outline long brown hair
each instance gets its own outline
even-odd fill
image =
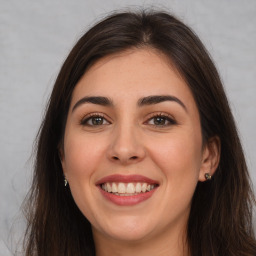
[[[204,144],[213,136],[219,136],[221,143],[221,153],[219,166],[210,182],[198,183],[193,199],[187,229],[187,238],[191,256],[207,256],[256,255],[256,246],[252,226],[252,208],[255,202],[251,188],[248,173],[244,156],[235,125],[219,75],[209,55],[201,42],[192,30],[173,16],[164,12],[140,11],[138,12],[125,12],[113,14],[94,26],[79,40],[70,53],[63,65],[58,76],[46,109],[45,116],[37,136],[36,153],[33,182],[26,206],[28,225],[24,245],[27,256],[88,255],[95,255],[94,243],[90,224],[77,207],[68,188],[64,187],[63,174],[59,156],[59,148],[62,144],[68,110],[73,90],[79,80],[89,67],[102,57],[132,48],[148,47],[156,49],[166,55],[172,62],[183,77],[192,92],[199,111]]]

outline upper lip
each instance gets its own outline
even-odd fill
[[[129,175],[113,174],[115,175],[111,175],[104,177],[96,182],[96,185],[98,185],[109,182],[121,182],[125,183],[136,182],[142,182],[150,184],[160,184],[157,181],[141,175]]]

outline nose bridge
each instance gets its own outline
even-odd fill
[[[109,151],[108,153],[111,160],[117,161],[122,163],[125,164],[132,162],[136,162],[142,160],[145,155],[145,153],[142,141],[139,135],[139,128],[136,124],[132,124],[132,122],[128,122],[124,120],[123,121],[118,123],[114,129],[112,135],[110,139],[111,140],[110,145]]]

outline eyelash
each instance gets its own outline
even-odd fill
[[[105,118],[104,114],[98,113],[90,113],[90,114],[82,118],[82,120],[80,122],[81,125],[84,126],[89,126],[93,127],[94,126],[99,126],[104,125],[106,124],[96,125],[92,124],[88,124],[88,123],[91,119],[91,122],[93,118],[101,118],[108,122],[109,124],[110,122]]]
[[[177,123],[173,117],[167,114],[163,113],[154,113],[143,123],[145,124],[147,123],[152,126],[159,128],[163,128],[169,126],[177,124]],[[84,126],[93,127],[99,126],[106,125],[106,123],[98,124],[99,125],[94,124],[90,124],[87,122],[91,121],[92,123],[93,118],[102,118],[103,120],[103,122],[107,122],[107,124],[112,124],[105,118],[104,114],[98,113],[92,113],[82,118],[81,122],[80,120],[80,125]],[[168,122],[168,124],[160,124],[158,125],[154,123],[154,124],[149,124],[149,120],[150,121],[155,119],[157,118],[161,118],[163,119],[165,123]]]
[[[167,120],[168,124],[165,124],[161,125],[163,124],[158,125],[154,124],[149,124],[155,127],[160,128],[158,127],[162,128],[173,125],[177,124],[176,120],[171,116],[165,113],[154,113],[147,119],[146,123],[149,123],[150,120],[153,120],[157,118],[161,118],[164,119],[165,123]]]

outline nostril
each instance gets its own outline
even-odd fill
[[[139,158],[137,156],[133,156],[128,159],[133,160],[135,160]],[[112,159],[115,160],[119,160],[119,158],[115,156],[113,156]]]

